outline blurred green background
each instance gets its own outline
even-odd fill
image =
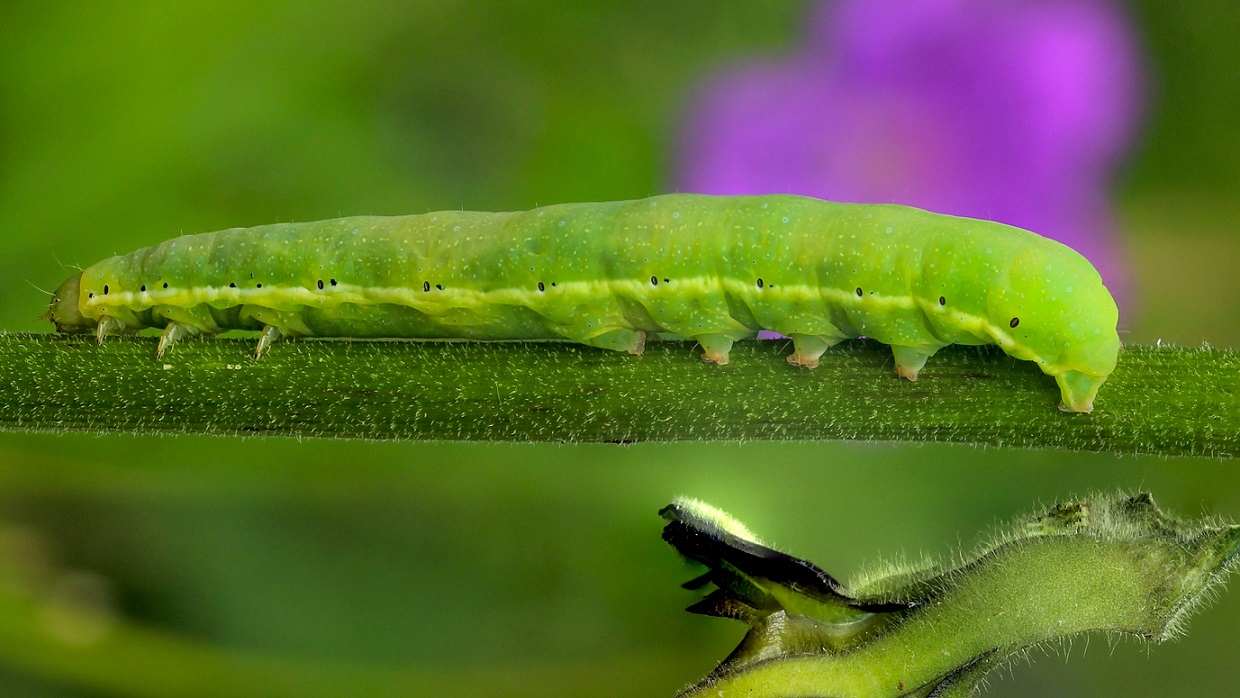
[[[442,695],[668,695],[707,672],[741,638],[741,625],[682,613],[694,596],[676,587],[692,574],[659,539],[658,509],[677,493],[700,497],[729,510],[767,538],[845,578],[876,558],[950,552],[996,522],[1077,492],[1142,487],[1177,514],[1240,517],[1240,473],[1229,463],[953,447],[840,444],[565,446],[365,443],[0,434],[0,597],[0,695],[61,696],[159,695],[161,670],[187,672],[207,695],[223,691],[213,653],[244,656],[260,667],[309,667],[304,695],[383,693],[379,675]],[[394,214],[453,208],[503,210],[556,202],[640,197],[669,190],[678,117],[699,81],[742,57],[782,55],[799,41],[806,7],[797,3],[613,2],[542,3],[382,2],[53,3],[7,0],[0,4],[0,329],[48,332],[35,318],[68,269],[186,232],[365,213]],[[1240,346],[1240,233],[1240,15],[1230,0],[1176,3],[1129,2],[1148,70],[1145,127],[1114,192],[1139,294],[1124,341]],[[1094,637],[994,676],[991,696],[1233,695],[1240,682],[1240,597],[1226,593],[1190,623],[1187,639],[1151,649]],[[148,631],[174,649],[168,664],[137,671],[121,662],[91,663],[89,648],[111,634]],[[79,608],[71,623],[47,609]],[[34,635],[48,639],[50,649],[28,650]]]

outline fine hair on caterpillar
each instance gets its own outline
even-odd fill
[[[101,342],[107,334],[162,327],[159,356],[185,337],[237,329],[260,331],[257,355],[281,337],[329,337],[500,340],[560,339],[640,355],[648,339],[693,339],[701,345],[705,361],[726,365],[733,342],[766,330],[792,337],[791,365],[813,369],[832,344],[863,335],[892,346],[897,375],[915,381],[927,360],[945,345],[995,344],[1014,358],[1033,361],[1060,385],[1062,410],[1091,412],[1097,391],[1115,367],[1119,348],[1117,307],[1092,264],[1064,245],[1001,223],[941,215],[903,206],[842,204],[793,195],[721,196],[675,194],[630,201],[551,205],[527,211],[495,213],[452,211],[393,217],[352,217],[305,223],[287,223],[182,236],[89,266],[54,292],[47,316],[61,333],[94,332]]]

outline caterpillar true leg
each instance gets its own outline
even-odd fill
[[[925,348],[891,345],[895,362],[895,370],[898,375],[911,381],[916,381],[919,373],[929,358],[937,351],[937,347],[931,348],[928,352]]]
[[[794,345],[794,353],[788,356],[787,360],[789,364],[812,369],[818,367],[820,358],[825,351],[841,341],[839,338],[828,337],[813,335],[791,334]]]
[[[721,334],[708,334],[693,337],[694,340],[698,341],[704,351],[702,357],[703,361],[722,365],[730,363],[728,355],[734,343],[731,337]]]
[[[255,358],[260,358],[263,353],[269,348],[272,343],[283,337],[287,336],[287,333],[277,326],[271,325],[267,325],[263,330],[255,349]]]
[[[105,338],[109,334],[123,332],[127,327],[124,321],[112,316],[104,315],[99,319],[96,331],[96,338],[98,343],[102,344]]]
[[[198,328],[188,325],[176,322],[169,322],[161,335],[157,350],[157,358],[161,358],[176,342],[185,337],[195,334],[199,332]]]

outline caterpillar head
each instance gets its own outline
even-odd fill
[[[74,334],[91,331],[97,325],[96,321],[83,315],[80,310],[79,301],[81,272],[64,282],[55,292],[52,296],[48,311],[39,319],[49,319],[55,324],[57,332],[64,334]]]

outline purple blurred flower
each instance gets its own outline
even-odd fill
[[[684,129],[678,189],[719,194],[798,193],[839,201],[904,203],[939,212],[997,220],[1030,229],[1070,245],[1094,262],[1122,306],[1128,289],[1121,249],[1113,234],[1106,181],[1133,135],[1139,115],[1140,73],[1136,47],[1121,11],[1109,0],[838,0],[817,5],[807,46],[785,60],[741,66],[713,81],[697,96]]]

